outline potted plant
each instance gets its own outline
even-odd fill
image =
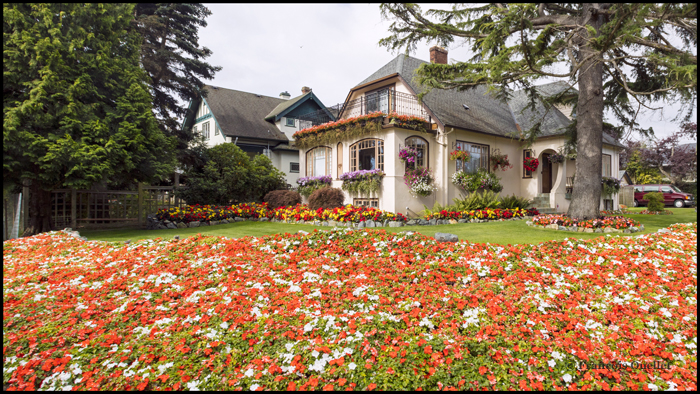
[[[565,161],[566,160],[566,156],[560,153],[552,153],[554,154],[550,154],[548,157],[549,162],[553,164],[557,163],[561,163]]]
[[[609,177],[603,176],[601,180],[602,188],[603,195],[607,196],[611,196],[618,193],[621,187],[620,184],[620,180],[613,177]]]
[[[410,194],[415,198],[420,197],[426,197],[433,193],[438,188],[433,184],[434,180],[432,173],[429,169],[422,167],[407,170],[404,176],[404,180],[409,189]]]
[[[406,146],[399,150],[399,158],[404,164],[408,164],[415,165],[419,152],[414,148],[410,146]]]
[[[499,168],[504,171],[509,168],[512,168],[513,166],[508,159],[508,155],[501,154],[500,149],[496,148],[491,154],[490,161],[493,166],[494,171]]]
[[[503,190],[503,186],[500,183],[500,179],[495,174],[487,172],[488,171],[480,167],[475,173],[470,174],[460,170],[454,173],[451,178],[453,183],[454,184],[461,187],[465,190],[470,192],[474,192],[482,190],[489,190],[498,193]]]
[[[528,170],[533,172],[537,169],[539,165],[539,161],[537,158],[533,157],[526,157],[523,162],[523,164],[524,168]]]
[[[450,153],[450,160],[459,160],[465,162],[469,162],[471,157],[469,153],[465,151],[463,151],[458,147],[457,149]]]

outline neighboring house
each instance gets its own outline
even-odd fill
[[[293,146],[293,133],[299,130],[298,116],[317,111],[326,111],[324,106],[310,88],[304,87],[301,95],[293,98],[285,91],[278,98],[207,85],[203,89],[207,91],[206,97],[191,101],[188,107],[197,109],[193,116],[185,117],[182,128],[192,127],[194,131],[203,135],[209,147],[224,143],[234,143],[247,153],[251,158],[257,154],[264,154],[270,158],[274,166],[285,173],[287,184],[295,185],[299,175],[298,149]]]
[[[620,181],[621,188],[623,186],[633,185],[631,178],[628,173],[624,170],[619,170],[618,173],[618,177],[617,177]]]
[[[560,164],[550,164],[546,157],[564,146],[565,139],[563,128],[570,123],[571,109],[565,107],[549,109],[544,119],[542,135],[530,149],[524,149],[517,136],[535,121],[534,117],[545,113],[543,103],[534,111],[528,110],[521,112],[527,102],[522,92],[515,92],[509,105],[489,95],[486,87],[480,86],[466,91],[434,89],[424,96],[422,104],[415,97],[423,90],[414,80],[415,70],[426,61],[403,55],[399,55],[359,84],[351,89],[339,114],[339,120],[377,111],[422,117],[429,126],[427,134],[389,124],[385,119],[380,131],[358,137],[343,137],[343,133],[335,133],[335,139],[326,145],[307,146],[298,153],[303,176],[332,175],[334,187],[341,187],[340,175],[347,172],[371,168],[372,164],[386,173],[380,191],[374,195],[346,196],[347,203],[375,206],[381,209],[415,216],[426,206],[432,207],[436,201],[445,206],[464,194],[463,190],[451,182],[451,177],[458,169],[471,173],[481,167],[493,173],[489,155],[496,149],[507,155],[513,167],[505,171],[495,170],[503,187],[501,195],[513,194],[530,198],[538,197],[556,211],[565,212],[570,204],[565,186],[575,173],[575,160],[568,160]],[[413,198],[404,182],[405,166],[398,158],[399,148],[410,145],[422,152],[422,166],[428,167],[434,174],[437,191],[428,197]],[[618,156],[621,145],[605,134],[603,146],[603,175],[618,174]],[[458,148],[471,152],[472,160],[466,163],[449,160],[450,152]],[[431,62],[447,64],[447,50],[434,46],[430,51]],[[523,161],[525,156],[536,156],[541,164],[533,174],[523,168]],[[540,87],[540,92],[548,94],[570,86],[557,83]],[[601,208],[618,206],[616,195],[611,201],[601,201]],[[312,159],[313,165],[305,165]],[[571,89],[573,95],[579,92]]]

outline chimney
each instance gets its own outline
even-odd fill
[[[306,86],[305,86],[300,90],[302,90],[302,94],[305,94],[312,91],[312,89]]]
[[[447,64],[447,55],[448,51],[444,48],[438,46],[434,46],[429,49],[430,51],[430,61],[431,63],[440,64]]]
[[[285,91],[281,93],[280,93],[279,97],[286,100],[290,99],[291,95],[286,91]]]

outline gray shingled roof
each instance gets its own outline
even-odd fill
[[[285,100],[281,103],[276,106],[264,119],[268,121],[273,121],[276,116],[284,111],[288,108],[305,98],[307,96],[311,94],[311,90],[309,92],[288,100]]]
[[[433,89],[424,98],[424,102],[443,124],[470,130],[503,136],[519,135],[516,126],[516,120],[523,131],[532,127],[536,115],[545,113],[544,103],[540,102],[536,111],[526,110],[520,115],[520,111],[527,105],[527,98],[523,91],[516,91],[507,104],[500,100],[492,97],[485,86],[478,86],[473,89],[462,91],[455,89]],[[401,54],[355,86],[362,85],[388,76],[396,73],[400,74],[417,94],[425,90],[414,79],[416,69],[426,61]],[[542,136],[548,136],[560,135],[564,132],[563,128],[571,122],[567,117],[556,108],[552,108],[543,121]],[[560,81],[543,85],[537,87],[541,94],[547,96],[557,94],[570,87],[566,82]],[[624,147],[604,132],[603,142],[611,145]],[[461,104],[466,104],[470,110],[465,110]],[[577,89],[572,89],[572,94],[578,94]]]
[[[424,98],[424,102],[441,122],[445,125],[502,136],[509,136],[518,133],[509,108],[507,104],[490,96],[486,91],[487,87],[479,86],[473,89],[462,91],[455,89],[432,89]],[[416,69],[422,64],[428,62],[401,54],[395,58],[363,81],[358,86],[390,75],[398,72],[417,94],[425,90],[414,79]],[[465,110],[463,104],[467,105],[471,109]]]
[[[267,114],[280,104],[288,100],[207,85],[203,89],[207,90],[206,100],[224,135],[234,137],[264,139],[278,141],[289,141],[286,135],[279,130],[275,125],[264,120]]]

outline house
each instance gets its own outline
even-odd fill
[[[351,89],[338,114],[338,122],[379,111],[386,114],[408,115],[422,119],[426,127],[417,131],[385,116],[380,127],[349,135],[336,127],[332,133],[319,134],[325,126],[314,123],[315,128],[298,132],[296,139],[303,176],[332,175],[332,187],[342,187],[340,176],[344,173],[373,168],[382,169],[385,174],[379,192],[361,195],[346,194],[346,202],[358,205],[368,205],[414,217],[426,206],[432,207],[435,202],[445,205],[452,203],[454,198],[465,195],[464,189],[452,183],[451,178],[459,169],[471,174],[480,168],[495,173],[503,187],[501,195],[515,195],[538,199],[545,210],[564,212],[568,209],[567,180],[570,186],[575,170],[575,159],[552,165],[547,158],[565,145],[564,128],[570,123],[571,109],[562,106],[546,111],[544,103],[538,103],[538,107],[525,109],[527,101],[523,92],[515,92],[508,103],[492,97],[483,85],[466,91],[434,89],[424,96],[421,104],[416,96],[424,90],[414,81],[415,70],[426,61],[404,55],[399,55]],[[427,167],[433,173],[437,190],[427,197],[412,197],[404,180],[406,166],[398,157],[399,149],[412,145],[419,153],[419,166]],[[603,176],[618,174],[618,157],[621,145],[606,134],[603,146]],[[544,116],[542,136],[528,149],[524,149],[518,137],[521,131],[529,128],[538,116]],[[496,149],[507,156],[514,168],[493,170],[489,159]],[[447,50],[433,46],[430,50],[430,62],[447,64]],[[573,94],[578,93],[566,84],[557,83],[540,87],[543,94],[555,93],[565,89]],[[525,170],[523,163],[524,157],[537,157],[542,164],[534,171]],[[450,153],[458,149],[471,153],[471,161],[450,160]],[[601,208],[617,206],[617,196],[601,203]]]
[[[302,115],[319,111],[327,114],[328,119],[335,119],[309,87],[302,87],[302,94],[293,98],[286,92],[281,93],[279,98],[208,85],[202,87],[206,92],[206,98],[201,96],[189,103],[189,108],[197,110],[183,120],[182,129],[192,127],[194,132],[201,133],[204,137],[209,148],[222,143],[234,143],[247,153],[251,158],[258,154],[264,154],[271,159],[273,165],[285,174],[288,185],[295,185],[299,175],[298,149],[294,146],[293,133],[299,130],[300,122],[297,118]]]

